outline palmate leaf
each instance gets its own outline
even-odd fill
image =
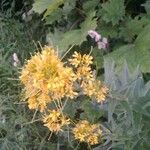
[[[68,18],[67,17],[71,10],[75,7],[75,2],[77,1],[71,0],[35,0],[34,5],[33,3],[33,7],[32,9],[36,12],[40,14],[44,12],[45,12],[43,18],[44,19],[46,20],[46,24],[51,24],[55,21],[59,21],[58,22],[64,18]],[[62,7],[59,7],[60,6]]]
[[[99,0],[93,0],[95,1],[87,0],[83,3],[83,9],[87,14],[90,10],[91,11],[95,10],[95,7],[99,4]]]
[[[150,58],[149,60],[150,54],[150,33],[150,24],[148,24],[142,31],[138,36],[134,43],[135,44],[129,44],[121,47],[115,51],[106,56],[105,55],[105,59],[114,59],[116,61],[117,67],[117,71],[119,72],[125,60],[127,60],[129,67],[130,70],[134,69],[138,64],[142,72],[150,72]]]
[[[131,42],[135,39],[135,35],[136,37],[144,28],[150,21],[150,20],[145,17],[140,18],[138,15],[137,18],[136,16],[133,20],[131,17],[125,19],[125,23],[120,27],[120,31],[119,36],[124,38],[124,40],[128,42]]]
[[[106,23],[111,22],[112,22],[113,26],[114,25],[118,24],[120,20],[122,20],[125,15],[125,9],[124,0],[110,0],[106,2],[107,3],[102,4],[102,9],[101,14],[102,18]]]
[[[95,15],[95,10],[94,12],[90,12],[87,16],[84,22],[81,23],[80,28],[81,29],[76,29],[68,31],[64,33],[60,31],[56,30],[55,30],[54,34],[51,33],[47,35],[47,42],[51,44],[51,43],[56,47],[57,47],[60,53],[61,53],[65,52],[68,48],[69,46],[74,45],[79,45],[84,41],[86,40],[86,37],[88,33],[88,30],[93,29],[95,29],[97,25],[96,23],[96,19],[93,19],[93,18]]]

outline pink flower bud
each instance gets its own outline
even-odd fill
[[[13,53],[12,57],[13,61],[13,66],[17,67],[18,63],[19,63],[19,61],[18,57],[16,53]]]
[[[101,37],[101,35],[100,34],[96,34],[95,38],[95,42],[96,42],[100,41]]]
[[[13,53],[13,59],[15,62],[19,62],[19,61],[18,57],[16,53]]]
[[[95,31],[91,30],[89,32],[88,30],[88,34],[91,38],[95,38]]]
[[[105,49],[106,45],[105,47],[105,43],[99,41],[98,43],[97,41],[98,49]]]
[[[88,33],[89,36],[94,39],[98,46],[98,49],[106,49],[108,46],[108,42],[107,38],[104,37],[103,39],[100,34],[99,35],[96,31],[92,30],[89,30]]]
[[[17,62],[13,62],[13,66],[16,67],[17,67]]]
[[[108,44],[108,42],[107,38],[103,38],[102,41],[103,43]]]
[[[101,35],[96,32],[97,31],[91,30],[89,32],[88,30],[88,35],[96,41],[94,42],[98,42],[101,38]]]

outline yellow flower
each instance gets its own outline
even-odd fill
[[[92,61],[93,57],[89,55],[84,54],[83,56],[79,53],[77,53],[76,50],[72,56],[74,58],[70,59],[69,60],[70,64],[74,66],[76,69],[78,66],[85,65],[83,66],[88,66],[93,63]]]
[[[74,90],[73,84],[76,79],[76,77],[72,69],[73,68],[65,67],[64,65],[55,53],[54,49],[50,48],[52,47],[44,47],[41,53],[37,53],[36,55],[31,57],[31,59],[27,61],[21,72],[20,79],[23,84],[25,87],[25,97],[30,99],[28,102],[30,104],[28,105],[30,109],[38,109],[42,112],[46,108],[47,104],[54,100],[59,100],[65,97],[72,98],[73,98],[78,95],[77,94]],[[35,96],[37,100],[31,101],[30,96],[31,97],[32,97]],[[36,102],[35,103],[35,104],[32,103]]]
[[[32,98],[31,96],[28,100],[28,105],[29,109],[36,109],[38,106],[37,107],[38,103],[36,101],[36,97],[34,95]]]
[[[100,130],[99,125],[95,124],[91,125],[93,124],[91,124],[86,120],[81,120],[83,121],[79,121],[75,126],[73,129],[73,132],[75,139],[79,140],[81,142],[85,142],[91,145],[98,144],[100,138],[102,133],[101,128]]]
[[[91,69],[89,66],[81,66],[77,68],[76,75],[79,80],[83,80],[81,79],[86,80],[93,80],[93,77]]]
[[[76,67],[78,67],[79,64],[81,64],[82,58],[81,54],[76,52],[76,50],[72,56],[74,58],[70,59],[69,60],[70,64]]]
[[[99,103],[105,101],[107,93],[108,93],[108,88],[106,86],[102,86],[96,91],[95,95],[96,101]]]
[[[84,54],[82,58],[82,62],[83,64],[88,66],[92,64],[94,62],[92,61],[93,57],[92,56]]]
[[[86,96],[92,97],[95,93],[96,91],[95,86],[93,82],[94,81],[89,81],[91,80],[87,81],[82,81],[82,82],[81,86],[83,90],[83,94],[88,95]]]
[[[43,121],[44,122],[44,126],[48,127],[51,132],[57,132],[62,131],[62,127],[69,124],[70,123],[70,119],[68,119],[64,116],[63,115],[59,110],[49,110],[49,114],[44,116]]]
[[[106,96],[108,92],[108,88],[106,86],[102,85],[100,81],[96,80],[91,81],[93,80],[84,81],[83,79],[81,86],[82,89],[84,94],[90,97],[94,97],[97,102],[99,103],[105,101]]]
[[[93,72],[91,71],[91,67],[89,66],[93,63],[92,61],[93,57],[89,55],[84,54],[83,56],[79,53],[77,53],[76,50],[72,56],[74,57],[71,59],[69,59],[70,64],[74,66],[76,71],[75,70],[76,78],[79,80],[93,80]]]

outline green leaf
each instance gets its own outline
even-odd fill
[[[137,38],[135,42],[135,48],[136,48],[142,51],[147,50],[150,54],[150,33],[149,35],[150,31],[150,22],[142,31]],[[148,62],[149,62],[150,65],[150,58]]]
[[[35,2],[33,4],[33,8],[32,9],[36,12],[40,14],[43,13],[52,2],[54,0],[35,0]]]
[[[136,17],[133,19],[131,18],[127,18],[125,22],[125,24],[123,24],[120,28],[120,37],[122,37],[126,40],[124,41],[131,42],[132,42],[133,38],[134,40],[136,35],[137,36],[150,21],[150,20],[145,18],[146,17],[142,17],[140,20],[140,17]]]
[[[86,17],[84,22],[82,22],[80,26],[81,28],[82,33],[85,35],[87,35],[87,31],[91,29],[95,29],[97,27],[97,23],[96,18],[93,17],[95,17],[95,13],[97,12],[93,11],[88,13],[87,12],[87,17]]]
[[[145,115],[149,117],[150,117],[150,103],[149,99],[150,101],[150,96],[145,95],[147,96],[137,98],[135,99],[136,103],[133,104],[133,109],[137,112]],[[132,100],[133,102],[133,97]]]
[[[148,145],[149,137],[150,129],[149,131],[150,109],[150,82],[144,85],[144,81],[141,74],[138,69],[131,73],[128,71],[128,67],[126,63],[125,63],[123,71],[122,70],[123,74],[117,74],[115,70],[115,64],[110,61],[105,61],[105,66],[104,64],[105,74],[105,83],[106,81],[108,87],[111,87],[111,91],[110,89],[112,95],[108,101],[108,120],[110,125],[109,129],[110,127],[112,134],[110,137],[115,148],[120,142],[124,149],[138,149],[140,146],[140,149],[145,149]],[[113,86],[110,85],[115,85]],[[115,142],[112,141],[117,141]]]
[[[55,30],[54,34],[52,34],[50,33],[47,37],[48,44],[49,42],[50,44],[52,40],[52,44],[56,47],[58,47],[58,49],[61,54],[67,50],[69,46],[74,45],[81,45],[82,42],[86,40],[86,37],[88,33],[88,30],[93,29],[95,29],[97,24],[96,23],[96,19],[93,19],[94,15],[95,17],[95,12],[90,12],[87,16],[84,22],[82,22],[80,26],[82,28],[80,29],[76,29],[68,31],[64,33],[57,30]]]
[[[47,7],[47,11],[44,13],[44,18],[50,14],[55,10],[57,10],[59,6],[63,4],[66,0],[52,0],[51,4]]]
[[[150,52],[150,33],[150,25],[148,25],[148,26],[144,28],[144,30],[140,33],[135,42],[135,44],[130,44],[123,46],[109,54],[105,56],[105,59],[111,59],[115,60],[115,61],[117,65],[117,71],[119,72],[122,67],[123,64],[125,60],[128,62],[129,69],[131,70],[135,69],[138,64],[142,72],[150,72],[150,58],[149,60]]]
[[[44,14],[44,18],[50,14],[55,10],[57,10],[59,6],[65,2],[65,0],[36,0],[33,5],[33,8],[32,9],[36,12],[40,14],[44,12],[46,9],[46,12]]]
[[[33,7],[32,9],[36,12],[40,14],[44,12],[45,10],[44,17],[42,18],[46,19],[46,24],[51,24],[56,21],[58,21],[58,22],[64,18],[66,19],[71,10],[75,7],[75,1],[71,0],[67,1],[69,0],[43,0],[45,1],[41,0],[36,0],[34,4],[33,3]],[[58,7],[63,4],[64,4],[62,7]]]
[[[72,100],[68,100],[68,102],[67,102],[63,111],[64,113],[65,114],[71,118],[73,119],[74,118],[78,108],[79,108],[79,102],[77,101]]]
[[[58,9],[54,11],[46,17],[46,24],[51,24],[55,22],[55,21],[59,21],[58,22],[62,19],[62,10],[58,8]]]
[[[101,14],[102,18],[106,23],[111,22],[112,22],[113,26],[114,25],[118,24],[120,20],[123,20],[123,18],[125,15],[125,9],[124,0],[110,0],[106,2],[107,3],[102,4],[102,9]]]
[[[76,1],[74,0],[69,0],[65,2],[63,8],[63,12],[62,12],[65,17],[66,17],[70,14],[71,10],[73,10],[76,4]]]
[[[94,59],[94,65],[95,65],[97,70],[101,68],[102,68],[103,64],[103,54],[101,50],[94,48],[92,54],[92,55]]]
[[[117,66],[116,65],[117,69],[116,67],[117,72],[121,71],[121,69],[123,65],[125,60],[127,60],[127,61],[129,64],[129,69],[130,69],[137,66],[137,59],[135,62],[136,57],[134,51],[134,45],[129,44],[124,46],[123,46],[109,54],[105,56],[104,55],[104,59],[107,61],[108,60],[115,60],[115,62]],[[130,66],[131,61],[133,61],[131,65]]]
[[[94,8],[98,5],[99,1],[100,0],[93,0],[95,1],[88,0],[84,2],[83,5],[83,10],[87,13],[90,11],[92,11],[96,9]]]
[[[93,123],[97,122],[100,117],[104,114],[102,110],[99,108],[98,104],[93,104],[91,101],[87,100],[89,101],[85,101],[81,103],[81,109],[85,111],[81,114],[81,119],[86,119],[91,122]]]
[[[105,23],[104,21],[100,20],[98,22],[98,29],[97,29],[100,34],[104,37],[117,38],[118,36],[118,30],[119,30],[117,26],[113,26],[109,23]]]

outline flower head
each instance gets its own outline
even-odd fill
[[[53,49],[50,47],[44,47],[42,52],[35,55],[31,57],[31,59],[27,61],[26,65],[24,67],[21,72],[20,81],[24,84],[25,88],[25,97],[30,100],[28,100],[28,105],[30,109],[36,109],[36,107],[41,111],[43,111],[45,107],[46,109],[47,103],[48,103],[54,100],[62,99],[63,97],[74,98],[77,94],[78,93],[74,92],[73,85],[73,84],[76,78],[74,73],[72,69],[68,67],[65,67],[64,65],[55,53]],[[34,101],[33,99],[34,96]]]
[[[95,99],[97,103],[98,102],[99,103],[105,101],[107,93],[108,93],[108,88],[106,86],[102,85],[100,81],[95,80],[91,81],[93,80],[89,80],[85,81],[82,81],[82,82],[81,86],[84,94],[90,97]]]
[[[77,53],[76,50],[72,56],[74,57],[71,59],[69,59],[70,64],[74,66],[76,71],[75,73],[77,78],[77,79],[82,80],[80,79],[85,79],[87,80],[88,78],[89,80],[94,78],[93,77],[90,65],[94,62],[92,61],[93,57],[89,55],[85,54],[83,56],[79,53]]]
[[[100,128],[99,129],[99,125],[95,124],[91,125],[93,124],[91,124],[86,120],[81,120],[83,121],[79,121],[75,126],[73,129],[73,132],[75,139],[79,140],[81,142],[85,142],[91,145],[98,144],[99,140],[99,139],[101,136],[102,132]]]
[[[105,101],[107,93],[108,93],[108,88],[107,87],[103,85],[104,86],[100,86],[97,90],[94,96],[95,96],[96,101],[99,103]]]
[[[92,30],[90,30],[89,29],[88,34],[92,39],[94,39],[97,44],[99,50],[100,49],[106,49],[108,46],[108,42],[107,38],[103,37],[103,39],[100,34],[99,35],[96,31]]]
[[[88,66],[93,63],[92,61],[93,57],[89,55],[84,54],[83,56],[79,53],[75,51],[73,55],[71,56],[74,58],[70,59],[69,60],[70,64],[74,66],[76,68],[79,66],[84,66],[82,65],[87,66]]]
[[[62,127],[69,124],[71,122],[69,122],[70,120],[66,118],[68,117],[63,116],[61,112],[58,110],[49,110],[49,114],[44,116],[43,120],[44,124],[44,126],[48,127],[51,132],[57,132],[62,131]]]

